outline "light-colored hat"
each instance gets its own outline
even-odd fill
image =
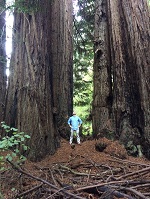
[[[74,110],[73,115],[76,115],[76,112]]]

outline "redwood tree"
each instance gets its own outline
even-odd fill
[[[112,104],[111,97],[111,77],[110,64],[111,66],[110,51],[109,30],[107,1],[104,2],[103,0],[99,0],[95,2],[95,24],[94,45],[94,80],[93,78],[94,84],[93,105],[92,117],[93,131],[93,135],[96,136],[98,132],[99,132],[106,127],[107,122],[111,116],[111,102]]]
[[[6,55],[5,46],[6,36],[6,32],[5,15],[5,10],[4,8],[5,4],[4,0],[0,0],[0,14],[1,12],[0,17],[0,122],[3,121],[5,101],[6,85]]]
[[[52,23],[51,22],[50,27],[51,33],[49,38],[51,42],[50,49],[50,62],[52,65],[52,83],[53,105],[53,111],[55,118],[55,122],[58,128],[58,130],[61,136],[67,137],[68,131],[67,127],[67,123],[68,117],[72,114],[73,104],[73,58],[72,60],[73,54],[73,50],[72,39],[73,35],[72,30],[73,23],[72,14],[72,0],[58,0],[52,2],[53,6],[51,6],[50,14]]]
[[[137,1],[131,0],[122,0],[124,1],[116,0],[112,1],[108,0],[106,2],[106,8],[103,0],[97,2],[99,10],[98,15],[99,17],[95,18],[99,31],[99,38],[105,33],[105,38],[101,42],[110,49],[105,53],[104,49],[101,50],[100,57],[95,55],[95,63],[94,68],[103,68],[100,66],[104,63],[104,67],[107,68],[108,74],[106,74],[109,80],[108,80],[110,88],[108,93],[105,97],[105,102],[104,107],[107,108],[108,99],[111,99],[110,103],[111,107],[108,118],[111,120],[114,127],[114,131],[116,135],[126,146],[131,139],[136,145],[142,145],[144,154],[148,157],[150,157],[149,149],[150,139],[150,125],[150,119],[149,114],[150,110],[149,97],[149,78],[150,70],[149,72],[150,58],[148,54],[150,50],[149,42],[148,40],[150,35],[149,20],[149,8],[146,0],[141,0]],[[102,94],[103,92],[105,94],[105,87],[101,77],[105,76],[105,72],[101,71],[101,75],[98,75],[94,80],[95,88],[97,81]],[[104,117],[97,108],[96,110],[93,103],[93,120],[104,121],[107,123],[104,113]],[[93,128],[97,130],[102,127],[101,123],[97,123],[97,127],[93,122]],[[94,99],[101,99],[101,95],[95,92],[94,95]],[[105,62],[101,62],[100,63],[102,55],[105,55]],[[106,21],[107,25],[104,28],[103,21]],[[104,105],[99,103],[99,107]],[[95,48],[97,48],[97,44],[95,44]]]
[[[28,133],[31,137],[31,138],[28,144],[30,148],[28,152],[28,158],[34,161],[42,159],[47,154],[53,154],[59,145],[59,137],[57,127],[55,114],[62,117],[66,116],[71,108],[71,103],[67,103],[71,97],[72,71],[72,41],[70,36],[72,29],[71,25],[72,18],[71,1],[63,0],[52,1],[46,0],[44,2],[40,1],[30,1],[26,4],[17,4],[20,2],[16,0],[16,5],[25,13],[15,11],[14,18],[13,47],[10,70],[10,74],[8,91],[6,113],[6,120],[11,126],[16,127],[21,131]],[[55,107],[57,107],[58,111],[55,111]],[[57,77],[58,70],[59,72]]]

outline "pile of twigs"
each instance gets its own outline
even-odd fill
[[[13,168],[19,174],[18,187],[19,187],[13,198],[35,199],[64,198],[78,198],[76,199],[90,198],[94,199],[96,198],[105,199],[112,198],[141,199],[146,199],[150,198],[150,165],[137,163],[113,157],[109,157],[109,165],[105,165],[101,162],[94,162],[89,158],[77,155],[79,156],[71,157],[69,162],[57,163],[47,166],[49,167],[42,168],[35,165],[36,175],[32,174],[23,167],[16,166],[11,162],[9,162]]]

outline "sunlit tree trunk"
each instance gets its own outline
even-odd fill
[[[150,111],[149,96],[149,78],[150,70],[149,72],[150,59],[149,55],[150,49],[149,42],[148,40],[150,35],[149,18],[149,9],[147,4],[147,0],[141,0],[137,1],[131,0],[122,0],[124,1],[117,0],[111,1],[107,0],[107,13],[106,15],[108,19],[109,29],[105,28],[105,31],[108,32],[110,40],[110,44],[109,48],[111,53],[109,58],[108,63],[111,63],[112,89],[112,112],[111,117],[114,121],[115,131],[119,139],[125,144],[132,140],[138,144],[143,145],[143,152],[148,156],[150,156],[148,146],[150,143],[150,125],[150,119],[149,115]],[[103,120],[103,115],[102,117],[97,120]],[[98,98],[102,98],[99,95]],[[101,88],[103,87],[103,82]]]
[[[24,13],[24,14],[15,12],[13,44],[13,52],[11,62],[10,75],[8,93],[6,115],[10,125],[16,127],[21,131],[28,133],[31,137],[31,138],[28,144],[30,148],[28,152],[28,158],[34,161],[42,159],[47,154],[53,154],[58,146],[59,144],[59,138],[57,129],[57,125],[55,122],[55,107],[60,107],[66,102],[61,102],[62,104],[58,105],[57,103],[60,103],[60,99],[54,104],[56,94],[58,96],[58,89],[60,89],[59,93],[59,97],[64,99],[62,88],[66,84],[65,80],[71,78],[71,74],[68,67],[71,67],[68,62],[71,57],[64,56],[64,49],[68,49],[68,51],[72,51],[70,38],[69,36],[68,41],[63,43],[64,45],[60,44],[56,38],[54,38],[52,31],[53,24],[58,25],[56,35],[61,38],[62,41],[67,39],[65,34],[68,34],[68,30],[70,26],[70,18],[66,18],[71,15],[70,11],[65,17],[59,17],[65,13],[68,8],[67,0],[66,2],[66,7],[64,1],[52,1],[46,0],[44,2],[39,0],[39,4],[33,6],[37,6],[37,12],[32,12],[29,14]],[[62,63],[68,73],[67,74],[60,72],[60,76],[66,74],[65,78],[59,78],[57,85],[55,85],[53,79],[55,79],[55,70],[59,71],[60,67],[60,63]],[[52,17],[52,11],[57,12],[57,17]],[[64,109],[66,114],[71,107],[67,106]],[[57,65],[55,59],[57,60],[58,56],[59,51],[59,65]],[[64,28],[64,32],[60,36],[61,28]],[[62,11],[57,10],[61,5]],[[70,93],[68,86],[66,90]],[[62,27],[59,26],[62,22]],[[53,54],[54,59],[51,58]],[[57,86],[62,85],[60,88]],[[63,27],[65,23],[66,27]]]
[[[5,17],[5,13],[4,9],[5,3],[3,0],[0,0],[0,122],[3,121],[5,101],[6,85],[6,53],[5,49],[6,35],[6,30]]]

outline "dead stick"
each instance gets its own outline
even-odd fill
[[[86,176],[90,175],[88,173],[84,173],[76,172],[68,167],[61,165],[60,164],[60,168],[64,169],[71,172],[72,173],[76,175]],[[92,174],[91,173],[91,175],[92,175]]]
[[[129,191],[140,197],[142,199],[147,199],[146,195],[145,197],[143,193],[142,195],[142,193],[137,191],[134,189],[126,187],[118,186],[111,186],[114,188],[119,188],[120,190]]]
[[[116,180],[120,180],[122,178],[132,176],[136,174],[143,173],[141,172],[149,171],[150,169],[150,167],[149,167],[142,169],[128,174],[123,175],[117,178],[116,179]]]
[[[107,194],[107,192],[109,196],[112,195],[117,197],[118,198],[135,199],[133,197],[124,193],[122,193],[114,189],[110,186],[104,186],[100,187],[96,188],[96,189],[98,193],[102,192]],[[105,194],[105,198],[108,198],[106,196]],[[103,194],[102,197],[103,199]]]
[[[68,167],[61,165],[60,164],[60,168],[64,169],[71,172],[72,173],[76,175],[83,176],[90,176],[88,175],[92,176],[96,176],[97,177],[102,175],[100,174],[93,174],[83,173],[77,172],[73,170]]]
[[[41,184],[34,187],[28,190],[17,195],[17,199],[19,196],[19,198],[35,190],[39,188],[44,184],[42,182]]]
[[[146,187],[150,187],[150,183],[146,183],[148,184],[137,185],[130,188],[135,188],[133,189],[137,188]]]
[[[114,158],[112,159],[109,158],[110,162],[111,161],[122,163],[129,163],[135,165],[144,166],[149,167],[150,165],[150,164],[145,164],[141,163],[133,162],[129,160],[123,160],[116,157],[112,157]],[[115,159],[115,160],[114,161],[114,159]]]
[[[49,170],[53,181],[55,185],[56,187],[57,185],[57,183],[55,179],[52,171],[50,170]]]
[[[114,181],[106,183],[100,183],[95,185],[91,185],[83,187],[81,187],[75,190],[80,191],[81,191],[94,188],[99,187],[101,187],[107,185],[119,184],[123,186],[124,185],[131,185],[140,184],[149,183],[150,181],[136,181],[131,180],[127,181]]]
[[[104,183],[100,183],[96,185],[91,185],[83,187],[77,189],[77,191],[82,191],[88,189],[99,187],[101,187],[105,185],[117,184],[121,184],[126,182],[124,181],[114,181],[112,182]]]
[[[146,193],[143,194],[146,196],[150,196],[150,192]]]

